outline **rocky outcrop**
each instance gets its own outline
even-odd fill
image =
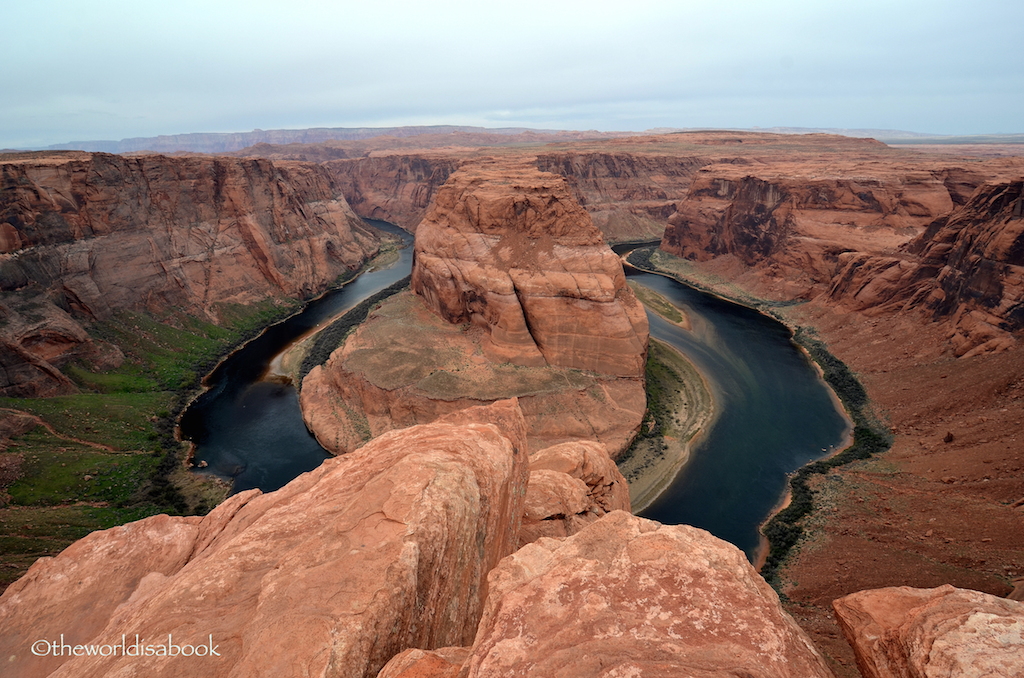
[[[324,365],[313,369],[302,382],[301,403],[305,420],[323,446],[335,454],[345,453],[384,431],[427,421],[464,407],[516,396],[524,410],[531,450],[579,438],[603,442],[614,458],[621,454],[637,432],[646,405],[643,380],[648,334],[646,313],[624,282],[622,267],[559,177],[541,173],[529,166],[483,163],[461,168],[438,193],[430,214],[417,229],[412,285],[417,296],[397,295],[374,311]]]
[[[541,539],[503,560],[490,576],[486,608],[469,655],[458,674],[460,678],[525,675],[573,677],[608,676],[741,676],[824,678],[832,675],[807,637],[782,609],[776,594],[755,572],[738,549],[694,527],[661,525],[617,510],[564,540]],[[450,667],[431,675],[427,660],[438,666],[437,656],[423,655],[423,673],[416,673],[417,657],[409,653],[398,656],[382,675],[390,676],[452,676]],[[400,663],[405,673],[389,672]]]
[[[897,587],[862,591],[837,600],[833,604],[843,632],[854,649],[859,667],[865,678],[887,678],[947,676],[970,678],[1019,676],[1024,669],[1024,604],[973,591],[947,586],[931,589]]]
[[[23,677],[54,675],[82,677],[139,674],[150,676],[375,676],[385,662],[404,648],[471,644],[484,601],[487,572],[515,548],[527,475],[523,420],[513,400],[465,411],[450,419],[382,436],[356,453],[328,461],[278,491],[264,495],[255,490],[235,495],[204,518],[159,516],[91,535],[54,557],[41,559],[0,597],[0,646],[6,671]],[[33,656],[36,639],[61,640],[74,645],[120,643],[122,633],[158,644],[172,635],[175,643],[214,643],[220,657]]]
[[[362,217],[383,220],[413,232],[426,213],[436,191],[463,161],[457,156],[438,154],[411,155],[390,154],[357,159],[328,161],[324,165],[354,211]]]
[[[331,355],[326,364],[313,368],[301,383],[300,403],[305,423],[327,450],[340,455],[389,430],[431,421],[447,413],[509,397],[518,397],[526,421],[529,449],[535,450],[576,439],[590,439],[604,444],[613,456],[621,455],[637,432],[647,404],[643,379],[613,376],[560,367],[526,367],[489,361],[483,349],[487,330],[470,324],[452,325],[428,310],[419,297],[407,292],[395,295],[370,312],[367,319]]]
[[[313,165],[219,158],[145,156],[129,158],[100,154],[67,153],[59,154],[24,154],[0,157],[0,245],[0,333],[7,348],[0,388],[9,395],[48,395],[64,389],[56,368],[70,352],[97,353],[76,319],[105,319],[118,310],[145,310],[157,313],[178,310],[216,320],[222,302],[249,303],[272,296],[306,297],[322,290],[341,274],[357,267],[376,249],[376,239],[348,207],[326,171]]]
[[[532,454],[530,458],[530,479],[525,500],[525,513],[519,544],[526,544],[543,537],[561,538],[574,534],[607,513],[617,510],[630,511],[629,485],[602,444],[586,441],[574,441],[546,448]]]
[[[873,256],[861,253],[846,253],[838,258],[840,268],[829,290],[829,300],[836,304],[872,315],[919,310],[929,314],[933,320],[949,321],[953,351],[960,357],[1008,348],[1016,341],[1011,334],[1024,326],[1024,180],[986,184],[977,191],[968,202],[947,216],[934,221],[922,235],[907,244],[897,256]]]
[[[437,193],[433,207],[417,229],[412,287],[430,309],[451,323],[470,322],[487,330],[483,351],[492,360],[520,365],[568,367],[627,377],[643,376],[649,330],[644,309],[626,285],[621,265],[581,206],[571,197],[563,179],[525,165],[511,166],[500,163],[477,163],[460,168]]]

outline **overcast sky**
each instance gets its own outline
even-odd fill
[[[516,0],[512,2],[253,0],[0,0],[0,148],[193,132],[223,132],[262,129],[446,124],[639,131],[657,127],[760,127],[783,126],[894,129],[947,134],[1024,133],[1024,3],[1019,0],[863,0],[689,1]]]

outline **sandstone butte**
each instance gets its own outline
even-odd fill
[[[385,431],[431,420],[442,413],[517,395],[526,417],[531,450],[586,437],[604,444],[614,459],[620,455],[637,431],[645,410],[644,373],[648,336],[646,312],[626,284],[621,264],[560,177],[517,163],[493,161],[466,163],[437,190],[434,206],[417,228],[412,283],[414,295],[402,294],[383,304],[322,365],[311,370],[302,383],[301,404],[306,423],[326,449],[338,455]]]
[[[114,347],[90,340],[79,321],[105,319],[119,310],[146,310],[160,315],[175,310],[217,320],[220,303],[251,303],[271,297],[305,298],[323,290],[343,273],[357,268],[377,249],[377,239],[348,206],[327,171],[315,165],[251,159],[152,156],[124,157],[98,153],[30,153],[5,155],[0,161],[0,311],[5,322],[0,325],[0,394],[16,396],[42,396],[75,391],[59,367],[70,358],[84,358],[102,369],[122,359]]]

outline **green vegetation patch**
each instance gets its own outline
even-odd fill
[[[20,478],[6,488],[13,504],[25,506],[57,505],[67,502],[70,496],[79,501],[127,504],[152,474],[159,461],[150,454],[122,454],[104,453],[93,448],[57,439],[42,427],[38,427],[31,432],[12,441],[8,451],[21,453],[22,457]]]
[[[681,310],[670,302],[665,297],[650,289],[633,281],[629,281],[628,284],[640,301],[648,308],[669,321],[681,325],[686,325],[688,321],[686,317]]]
[[[29,398],[0,398],[0,407],[21,410],[41,417],[62,435],[112,447],[122,451],[133,450],[156,451],[159,447],[154,421],[158,414],[168,415],[174,401],[173,394],[166,392],[124,393],[108,394],[86,393],[37,399]]]

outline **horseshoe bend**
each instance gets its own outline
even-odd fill
[[[1024,159],[922,151],[832,135],[697,132],[502,146],[428,139],[410,150],[362,140],[337,160],[339,145],[265,146],[218,157],[77,153],[0,154],[3,180],[0,269],[0,409],[0,512],[11,574],[0,602],[0,660],[17,675],[573,676],[630,675],[898,676],[954,669],[972,660],[991,674],[1011,676],[1024,664],[1024,446],[1019,439],[1024,412],[1024,211]],[[636,252],[629,261],[772,314],[795,331],[854,421],[852,454],[808,466],[773,532],[793,541],[771,564],[770,586],[737,548],[694,527],[662,524],[630,514],[629,484],[616,466],[636,441],[683,415],[685,398],[656,413],[648,401],[649,320],[608,242],[658,240],[661,246]],[[410,287],[379,302],[298,381],[303,420],[332,458],[276,491],[232,494],[183,469],[186,452],[173,437],[173,420],[215,361],[269,322],[374,262],[385,266],[392,242],[357,217],[388,219],[416,234]],[[123,633],[153,643],[217,643],[220,657],[113,652]],[[108,647],[107,655],[73,652],[74,645]]]

